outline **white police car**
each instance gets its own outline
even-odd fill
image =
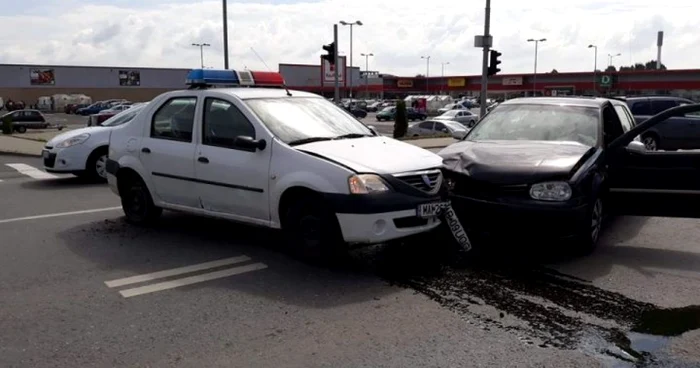
[[[107,169],[109,186],[120,197],[127,220],[133,223],[146,223],[154,220],[166,209],[222,218],[284,230],[303,248],[321,250],[332,244],[353,243],[378,243],[427,231],[437,226],[442,178],[440,157],[424,149],[379,135],[342,109],[318,95],[283,88],[284,81],[279,73],[267,72],[195,69],[188,76],[189,89],[165,93],[155,98],[129,123],[111,129]],[[234,88],[211,88],[224,85],[238,86]]]

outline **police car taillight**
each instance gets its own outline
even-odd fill
[[[193,69],[188,74],[186,80],[186,84],[192,87],[225,86],[236,87],[244,87],[248,86],[255,87],[284,87],[285,83],[281,74],[276,72],[250,71],[221,70],[211,69]]]

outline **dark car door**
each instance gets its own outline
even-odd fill
[[[607,186],[609,190],[608,207],[613,213],[627,215],[678,217],[700,217],[700,152],[692,151],[649,151],[639,142],[634,139],[637,135],[674,116],[683,116],[688,113],[700,111],[700,103],[673,108],[650,118],[613,141],[606,149],[608,171]]]

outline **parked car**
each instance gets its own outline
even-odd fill
[[[75,113],[78,115],[87,116],[99,113],[99,112],[110,108],[111,106],[107,103],[101,101],[92,104],[86,107],[81,108],[77,109]]]
[[[444,173],[452,204],[457,216],[472,237],[498,237],[503,234],[517,234],[520,241],[529,238],[569,239],[576,248],[583,252],[591,252],[598,243],[604,214],[622,215],[698,217],[697,184],[700,180],[700,156],[693,152],[677,152],[672,155],[646,150],[638,135],[671,117],[700,111],[700,104],[677,107],[654,116],[636,126],[626,103],[616,100],[601,98],[570,97],[550,98],[538,97],[513,99],[502,103],[482,119],[461,142],[451,145],[439,152],[444,161]]]
[[[380,111],[376,116],[376,120],[379,121],[385,120],[388,121],[394,121],[396,112],[396,106],[392,107],[387,107]],[[411,107],[407,107],[406,110],[407,121],[423,120],[427,119],[427,114],[419,112],[419,111]]]
[[[127,222],[145,224],[155,221],[164,208],[284,230],[291,244],[297,245],[307,255],[342,249],[347,243],[362,244],[377,243],[425,232],[438,227],[442,200],[439,194],[442,162],[438,155],[410,144],[379,135],[337,106],[314,94],[284,89],[282,76],[277,73],[249,71],[252,80],[269,88],[207,88],[213,84],[237,84],[237,73],[221,70],[195,69],[187,76],[191,89],[163,93],[150,103],[129,123],[113,128],[110,133],[107,175],[110,189],[120,197]],[[281,88],[270,88],[273,83]]]
[[[109,109],[103,110],[96,114],[91,115],[88,117],[88,121],[87,126],[97,126],[114,116],[118,114],[123,111],[128,110],[133,105],[129,104],[122,104],[113,107]]]
[[[377,112],[382,104],[382,102],[374,102],[370,104],[368,104],[366,108],[368,112]]]
[[[448,111],[457,110],[467,110],[469,109],[466,104],[460,103],[454,103],[446,105],[442,108],[438,109],[438,113],[442,114]]]
[[[119,113],[106,120],[102,125],[72,130],[56,136],[47,142],[42,152],[44,170],[53,173],[71,173],[83,177],[106,181],[106,162],[108,151],[109,136],[112,129],[130,122],[147,104],[140,104]]]
[[[23,110],[16,110],[6,113],[0,119],[4,119],[7,115],[11,117],[14,131],[20,133],[24,133],[28,129],[46,129],[51,125],[46,120],[43,114],[37,110],[25,109]]]
[[[67,104],[64,109],[64,113],[69,114],[76,114],[76,111],[79,109],[84,108],[90,106],[87,104]]]
[[[674,116],[646,131],[641,135],[644,145],[650,150],[700,149],[700,114],[696,113],[689,113],[684,116]],[[647,96],[643,97],[629,97],[624,99],[632,112],[635,120],[638,124],[643,122],[652,116],[671,108],[689,104],[693,104],[693,101],[682,98],[666,96]]]
[[[471,128],[475,125],[478,120],[478,116],[474,114],[468,110],[450,110],[436,117],[436,119],[444,120],[448,120],[455,121],[467,127],[467,128]]]
[[[453,138],[458,139],[464,138],[468,131],[464,126],[456,122],[448,120],[427,120],[420,122],[416,122],[409,125],[407,132],[407,136],[413,137],[426,136],[428,137],[437,135],[450,134]]]

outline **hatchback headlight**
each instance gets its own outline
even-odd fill
[[[570,199],[572,195],[572,190],[569,184],[565,182],[545,182],[532,185],[530,189],[530,195],[532,199],[547,201],[566,201]]]
[[[61,148],[65,148],[84,143],[86,141],[89,139],[90,135],[89,133],[84,133],[77,136],[70,138],[59,143],[54,147]]]
[[[390,190],[389,186],[385,183],[383,179],[377,175],[371,174],[361,174],[357,175],[353,175],[348,178],[349,191],[353,194],[366,194],[375,193],[386,192]]]

